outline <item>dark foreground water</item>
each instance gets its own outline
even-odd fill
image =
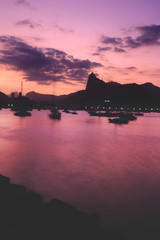
[[[74,115],[62,113],[62,120],[53,120],[48,117],[49,111],[40,111],[34,110],[31,117],[25,118],[15,117],[10,110],[2,110],[0,113],[0,173],[10,177],[12,182],[25,185],[27,188],[42,194],[45,200],[53,198],[57,198],[69,203],[81,210],[88,212],[98,212],[101,216],[106,231],[115,230],[122,231],[128,240],[156,240],[160,239],[160,152],[160,114],[156,113],[146,113],[143,117],[139,116],[136,121],[131,122],[127,125],[115,125],[108,122],[107,118],[91,117],[86,111],[78,112],[78,115]]]

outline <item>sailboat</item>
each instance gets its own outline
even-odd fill
[[[24,117],[28,116],[32,116],[32,115],[28,110],[27,112],[26,106],[23,106],[22,101],[22,97],[23,87],[23,83],[21,80],[21,92],[19,94],[19,100],[21,105],[18,110],[14,113],[15,116]]]
[[[61,118],[61,114],[58,110],[54,109],[52,109],[50,114],[49,115],[50,118],[52,119],[56,119],[60,120]]]
[[[51,119],[55,119],[60,120],[61,118],[61,113],[56,109],[54,108],[50,110],[51,112],[49,115],[49,116]],[[54,104],[52,105],[55,105],[55,100],[53,100]],[[54,86],[54,90],[55,90],[55,86],[53,85]],[[54,99],[54,95],[53,93],[53,97]]]
[[[24,109],[22,109],[20,110],[15,112],[14,115],[17,116],[24,117],[29,116],[33,115],[32,114]]]
[[[76,111],[74,111],[72,112],[70,113],[74,115],[78,114]]]

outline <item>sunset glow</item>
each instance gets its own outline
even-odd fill
[[[57,1],[51,0],[42,1],[34,0],[6,0],[1,3],[0,13],[1,15],[0,30],[0,91],[9,94],[12,92],[20,91],[20,84],[22,79],[24,84],[23,93],[34,91],[42,93],[49,93],[57,95],[71,93],[85,88],[89,72],[95,72],[99,78],[104,80],[105,82],[114,81],[121,83],[135,83],[140,84],[146,82],[151,82],[160,87],[160,69],[159,65],[160,45],[160,26],[159,17],[160,1],[156,0],[128,1],[130,0],[86,0],[76,1],[70,0],[66,1],[62,0]]]

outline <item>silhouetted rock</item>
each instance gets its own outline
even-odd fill
[[[86,85],[86,90],[87,94],[93,94],[93,91],[95,95],[103,94],[104,91],[105,93],[106,87],[106,83],[98,78],[96,76],[94,73],[91,73],[88,78],[87,87]]]
[[[10,179],[9,178],[4,176],[0,174],[0,184],[2,185],[9,184],[10,183]]]
[[[86,98],[89,100],[87,101],[95,104],[98,103],[104,104],[105,99],[109,99],[113,104],[117,104],[136,105],[146,105],[151,106],[156,105],[160,105],[160,88],[156,86],[155,86],[151,83],[140,84],[140,85],[135,83],[129,84],[120,84],[116,82],[110,82],[106,83],[98,78],[97,78],[95,74],[91,73],[89,76],[86,88]]]
[[[118,231],[111,231],[113,232],[109,232],[108,235],[108,240],[126,240],[126,239],[122,233]]]
[[[44,94],[40,94],[33,92],[28,93],[26,96],[31,99],[40,102],[46,102],[53,103],[54,100],[57,105],[65,107],[75,107],[83,109],[85,105],[100,104],[104,104],[106,99],[109,99],[111,104],[127,105],[136,106],[160,106],[160,87],[155,86],[151,83],[138,84],[134,83],[128,84],[122,84],[115,82],[105,82],[96,77],[95,73],[91,73],[88,78],[88,80],[86,85],[86,89],[73,93],[66,95],[56,96]]]
[[[10,102],[10,98],[2,92],[0,92],[0,106],[8,104]]]
[[[55,102],[63,100],[63,97],[64,99],[66,95],[57,96],[49,94],[43,94],[37,93],[33,91],[28,93],[27,92],[26,97],[37,102],[42,103],[40,102],[46,103],[53,104],[53,102]]]
[[[52,239],[57,240],[62,240],[66,239],[73,240],[106,240],[105,236],[101,228],[98,223],[98,217],[96,214],[90,215],[78,210],[72,206],[64,202],[57,199],[53,199],[48,203],[44,203],[40,195],[32,192],[28,192],[24,186],[19,185],[15,184],[11,184],[9,178],[0,174],[0,235],[2,239],[32,240],[37,240],[41,239],[48,240]]]

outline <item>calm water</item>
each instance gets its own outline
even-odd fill
[[[100,213],[106,229],[109,230],[116,229],[123,232],[128,240],[156,239],[160,239],[159,227],[160,219],[160,114],[156,113],[146,113],[143,117],[139,116],[136,121],[131,122],[127,125],[115,125],[108,122],[107,118],[92,117],[86,112],[82,111],[75,115],[63,113],[61,121],[49,119],[48,115],[50,111],[40,111],[34,110],[31,117],[25,118],[15,117],[10,110],[2,110],[0,113],[0,172],[5,175],[11,178],[12,182],[25,185],[29,189],[31,189],[43,195],[45,200],[56,198],[63,200],[75,206],[79,209],[89,212],[96,212]]]

